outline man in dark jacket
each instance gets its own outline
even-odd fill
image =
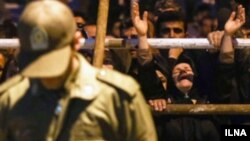
[[[217,90],[217,94],[215,98],[218,103],[244,104],[249,104],[250,102],[250,62],[250,48],[238,49],[239,50],[234,49],[233,38],[234,35],[239,32],[242,32],[244,38],[248,37],[247,36],[247,26],[243,26],[246,25],[250,23],[245,23],[246,19],[245,14],[245,9],[241,4],[238,7],[237,16],[236,12],[232,12],[229,18],[224,27],[223,36],[219,36],[220,33],[216,32],[211,34],[209,38],[212,44],[219,44],[216,42],[221,41],[220,51],[219,64],[217,72],[217,79],[216,84]],[[241,116],[240,118],[236,117],[237,118],[232,118],[232,122],[237,124],[244,123],[244,124],[249,123],[250,119],[248,116],[243,117]],[[239,28],[243,27],[243,28],[241,29]]]
[[[207,102],[206,99],[201,97],[201,92],[197,89],[196,84],[197,84],[196,77],[197,73],[196,73],[193,61],[187,56],[183,53],[179,54],[177,58],[171,58],[174,62],[166,61],[164,64],[164,59],[161,59],[153,55],[148,45],[146,33],[147,29],[147,25],[146,21],[147,17],[147,13],[144,13],[143,20],[140,19],[139,14],[139,6],[135,1],[132,5],[132,17],[133,21],[138,33],[139,39],[139,45],[138,58],[141,65],[142,69],[147,70],[147,75],[142,76],[148,85],[147,89],[151,89],[151,95],[146,95],[146,99],[148,97],[150,106],[156,111],[160,111],[164,110],[167,106],[167,104],[175,103],[176,104],[192,104],[201,103],[205,104]],[[182,116],[170,117],[169,115],[165,117],[155,117],[156,127],[157,125],[158,135],[160,140],[179,141],[219,141],[219,135],[217,130],[215,126],[211,120],[207,118],[201,117],[194,117]],[[180,37],[184,37],[185,35],[184,23],[181,21],[175,20],[177,21],[167,21],[160,24],[162,30],[164,29],[168,32],[165,32],[166,37],[171,37],[175,38]],[[158,85],[151,80],[157,80],[155,73],[155,66],[162,71],[167,79],[167,85],[165,90],[159,89],[161,84],[163,88],[164,87],[163,83],[159,82]],[[174,15],[175,12],[165,13],[165,14]],[[150,84],[154,84],[155,87],[150,87]],[[159,19],[164,18],[160,16]]]
[[[155,102],[161,105],[163,101],[159,100],[159,98],[164,98],[167,87],[166,83],[169,70],[173,65],[183,50],[182,48],[177,48],[169,49],[166,53],[165,51],[160,53],[158,50],[154,50],[148,46],[147,41],[147,31],[148,27],[147,22],[147,12],[145,12],[143,16],[143,20],[138,19],[140,18],[138,14],[139,5],[136,3],[132,3],[132,19],[134,26],[136,29],[138,34],[139,42],[138,60],[141,67],[139,68],[138,79],[142,86],[142,90],[146,98],[146,99],[150,100],[155,103]],[[157,37],[168,38],[186,38],[186,23],[182,13],[178,11],[167,11],[160,14],[157,21],[156,25],[156,29]],[[154,101],[157,97],[158,101]],[[161,53],[165,53],[162,56]],[[150,85],[146,85],[150,82]],[[144,77],[146,75],[149,77]]]

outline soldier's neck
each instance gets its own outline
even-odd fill
[[[77,58],[76,57],[72,57],[71,64],[70,62],[69,66],[66,71],[63,75],[57,77],[47,78],[42,78],[41,81],[42,85],[47,89],[50,90],[54,90],[59,89],[63,87],[66,80],[72,72],[75,72],[79,66],[79,62]]]

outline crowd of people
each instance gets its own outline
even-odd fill
[[[47,17],[40,20],[30,16],[28,10],[24,11],[19,23],[15,23],[9,19],[4,19],[0,27],[0,38],[19,38],[21,43],[21,50],[0,49],[0,67],[1,71],[0,82],[0,107],[0,114],[9,116],[0,116],[0,141],[7,139],[14,140],[30,140],[34,139],[43,140],[45,136],[54,140],[80,139],[81,135],[90,139],[125,140],[144,140],[155,141],[157,135],[158,141],[220,141],[220,124],[250,124],[250,116],[241,116],[221,117],[212,115],[196,116],[180,115],[176,116],[164,115],[153,115],[149,113],[148,105],[152,111],[160,112],[167,108],[168,104],[250,104],[250,48],[234,49],[234,38],[250,38],[250,22],[247,1],[235,0],[227,1],[228,5],[223,6],[216,3],[218,1],[197,1],[195,5],[193,15],[189,15],[187,6],[180,0],[158,0],[152,1],[148,0],[146,4],[135,0],[127,1],[110,1],[120,6],[120,10],[111,6],[111,11],[118,10],[109,20],[108,25],[107,38],[124,38],[128,39],[135,38],[139,41],[137,47],[132,49],[105,49],[105,55],[103,65],[104,71],[95,69],[85,64],[92,63],[94,50],[80,49],[78,43],[71,44],[72,38],[76,41],[80,38],[96,38],[96,17],[86,12],[70,9],[74,17],[64,15],[74,22],[75,30],[64,21],[57,23],[50,22],[53,26],[44,25]],[[69,102],[67,96],[63,95],[54,96],[47,111],[43,111],[47,116],[42,115],[40,119],[43,127],[40,132],[33,132],[38,135],[32,138],[28,135],[16,133],[27,126],[19,124],[20,120],[36,118],[40,115],[36,110],[44,108],[42,103],[30,111],[22,107],[32,106],[32,100],[40,101],[32,96],[38,91],[46,96],[40,98],[46,99],[53,93],[64,93],[68,90],[74,94],[82,90],[83,96],[72,95],[71,97],[79,97],[87,102],[76,101]],[[151,48],[147,41],[148,38],[207,38],[214,48],[210,49],[185,49],[178,47],[167,49]],[[54,55],[54,60],[51,55],[48,59],[38,58],[51,50],[64,51],[58,46],[65,46],[70,44],[73,49],[73,55],[68,54],[60,56]],[[69,32],[66,37],[49,30],[46,35],[43,30],[29,29],[36,24],[40,26],[59,31],[56,27],[63,26],[65,31]],[[62,105],[62,109],[68,106],[73,110],[64,111],[58,114],[62,119],[58,120],[53,118],[51,111],[58,108],[58,103]],[[44,49],[47,44],[38,42],[37,35],[44,41],[49,40],[49,50],[44,50],[43,54],[35,54],[32,48]],[[60,125],[66,114],[70,112],[73,116],[68,117],[62,126]],[[33,111],[27,118],[16,119],[15,116],[22,116]],[[35,4],[31,5],[27,9],[42,13],[43,9],[39,11],[34,10]],[[72,66],[67,68],[67,57],[71,59]],[[69,132],[76,130],[84,130],[81,134]],[[62,83],[69,85],[65,90],[61,88]],[[87,3],[90,7],[98,3],[92,2]],[[79,114],[84,121],[76,120]],[[100,128],[88,127],[97,124]],[[96,98],[97,93],[105,93]],[[16,92],[19,98],[13,98]],[[93,71],[85,74],[84,70]],[[125,78],[120,73],[130,76]],[[87,106],[86,110],[78,107]],[[50,5],[47,10],[52,12]],[[32,20],[40,21],[33,24]],[[26,77],[31,79],[29,84]],[[77,126],[79,124],[88,128]],[[81,69],[76,69],[79,64]],[[56,79],[50,78],[57,75]],[[53,3],[62,9],[60,5]],[[67,74],[61,74],[66,70]],[[68,75],[70,79],[70,86],[68,80]],[[34,126],[32,130],[38,130]],[[63,37],[64,41],[58,39]],[[131,77],[137,81],[130,80]],[[8,125],[9,121],[14,123]],[[76,57],[80,62],[75,61]],[[31,35],[27,39],[27,34]],[[21,90],[22,86],[26,90]],[[110,109],[105,109],[105,105]],[[67,129],[61,131],[63,127]],[[22,135],[27,138],[22,139]],[[6,105],[11,98],[10,103]],[[59,64],[60,61],[65,63]],[[84,58],[80,57],[80,53]]]

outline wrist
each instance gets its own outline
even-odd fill
[[[232,37],[234,33],[230,33],[226,31],[224,31],[224,36],[231,36]]]
[[[233,38],[233,35],[226,33],[223,35],[223,40],[226,40],[232,42]]]
[[[141,36],[138,36],[139,44],[139,49],[149,49],[148,43],[147,40],[147,36],[145,35]]]
[[[177,60],[179,56],[180,55],[169,55],[169,57],[167,58],[176,59]]]
[[[146,39],[147,41],[147,35],[146,34],[144,35],[138,35],[138,39],[141,40],[139,39],[145,40]]]

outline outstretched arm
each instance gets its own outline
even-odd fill
[[[234,52],[232,36],[234,35],[236,31],[240,29],[241,27],[245,22],[245,8],[241,5],[239,5],[237,10],[238,14],[236,16],[236,12],[232,12],[229,18],[224,27],[224,35],[222,41],[220,52],[220,54],[219,58],[220,62],[225,63],[233,63],[234,61]]]
[[[138,34],[139,45],[139,49],[137,52],[138,61],[141,66],[150,66],[151,62],[152,64],[153,57],[152,53],[147,41],[147,35],[148,25],[147,21],[148,13],[146,12],[144,12],[143,17],[141,20],[139,10],[139,6],[138,2],[136,2],[132,0],[131,3],[131,16],[133,24]]]
[[[236,17],[236,13],[232,12],[231,16],[229,18],[224,27],[224,31],[222,39],[221,40],[221,36],[216,36],[220,38],[221,42],[220,50],[219,61],[220,62],[216,72],[216,77],[215,83],[216,95],[213,95],[214,97],[215,102],[222,103],[226,103],[233,102],[237,101],[237,97],[236,99],[234,98],[237,93],[237,89],[235,77],[236,72],[234,62],[234,54],[233,41],[232,37],[235,32],[241,28],[241,27],[245,22],[245,10],[240,4],[238,7],[238,14]],[[219,41],[214,40],[214,44]]]
[[[149,49],[149,47],[147,41],[147,35],[148,25],[147,21],[148,13],[145,11],[143,15],[143,16],[142,20],[140,17],[139,8],[139,4],[137,2],[133,1],[131,1],[131,16],[133,23],[134,27],[135,27],[138,34],[139,42],[139,48],[142,49]]]

